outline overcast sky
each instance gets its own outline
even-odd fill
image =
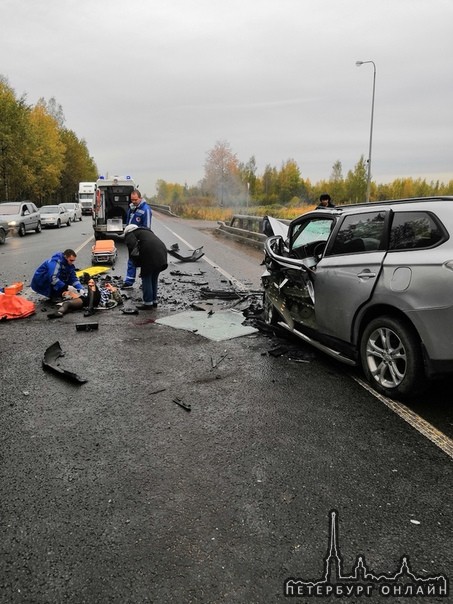
[[[203,176],[207,152],[220,140],[226,140],[242,163],[255,156],[260,175],[267,164],[279,168],[288,158],[297,161],[303,177],[315,182],[330,177],[333,164],[340,159],[345,177],[362,156],[368,158],[373,84],[373,64],[355,66],[356,60],[373,60],[377,68],[372,156],[372,179],[380,184],[404,176],[447,182],[453,178],[453,0],[216,0],[0,0],[0,74],[6,77],[19,98],[25,93],[30,104],[53,97],[63,107],[67,127],[85,140],[101,174],[132,174],[144,194],[154,195],[156,179],[195,185]]]

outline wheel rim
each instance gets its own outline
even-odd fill
[[[398,334],[386,327],[380,327],[371,333],[368,339],[366,349],[366,358],[368,367],[374,379],[384,388],[395,388],[399,386],[405,378],[407,370],[407,357],[406,350]]]

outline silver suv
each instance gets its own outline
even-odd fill
[[[433,197],[380,202],[321,209],[306,213],[289,223],[287,239],[274,235],[265,242],[265,272],[262,277],[266,321],[271,324],[277,323],[324,352],[349,365],[361,365],[368,381],[378,391],[392,397],[403,398],[413,395],[424,383],[426,378],[453,372],[453,240],[453,197]]]

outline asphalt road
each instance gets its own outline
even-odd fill
[[[202,282],[212,289],[230,289],[229,274],[251,290],[259,283],[260,268],[253,254],[213,239],[212,235],[180,221],[156,216],[154,228],[169,246],[179,237],[180,247],[205,245],[206,258],[192,264],[172,261],[162,280],[159,311],[125,316],[117,309],[97,314],[98,331],[76,332],[75,325],[83,319],[75,313],[52,323],[45,317],[49,309],[37,299],[37,313],[28,319],[1,323],[1,397],[0,602],[138,603],[143,602],[269,603],[285,601],[284,582],[289,578],[317,581],[324,574],[329,545],[331,510],[338,511],[338,542],[331,558],[349,575],[359,555],[373,574],[396,575],[404,555],[416,577],[450,576],[452,567],[451,458],[327,358],[260,332],[220,342],[154,322],[156,318],[175,315],[200,299]],[[35,266],[57,248],[79,247],[78,268],[90,263],[89,222],[9,241],[0,250],[0,280],[29,279]],[[88,380],[78,386],[42,370],[43,351],[57,340],[65,353],[60,365]],[[447,602],[449,597],[419,595],[409,598],[380,596],[377,583],[368,599],[359,594],[360,581],[350,583],[350,595],[344,602]],[[322,583],[319,596],[294,598],[298,601],[339,601],[328,597]],[[124,274],[126,256],[122,247],[113,273]],[[388,589],[408,589],[406,574],[403,588],[396,579],[388,581]],[[290,351],[278,357],[268,353],[282,344]],[[173,402],[176,398],[191,406],[190,413]],[[131,292],[131,302],[141,296],[138,287]],[[216,312],[228,303],[214,299]]]

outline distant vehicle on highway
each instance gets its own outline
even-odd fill
[[[71,219],[69,211],[60,205],[51,205],[47,206],[42,206],[40,209],[41,217],[41,221],[42,227],[53,227],[60,228],[64,223],[67,226],[71,226]]]
[[[37,233],[41,233],[41,219],[40,212],[34,203],[28,201],[0,202],[0,221],[7,221],[10,233],[19,233],[19,236],[23,236],[28,232],[34,231]]]
[[[85,215],[92,215],[93,209],[96,184],[95,182],[80,182],[77,197],[78,201],[81,205],[82,213]]]
[[[82,221],[82,209],[80,203],[61,203],[59,205],[69,212],[70,216],[72,222],[75,222],[77,220]]]
[[[302,215],[290,223],[287,237],[271,236],[265,242],[265,264],[267,269],[262,278],[266,322],[277,324],[324,352],[347,364],[361,366],[369,383],[379,392],[392,397],[407,397],[419,393],[427,378],[453,372],[453,197],[437,197],[378,202],[319,209]]]

